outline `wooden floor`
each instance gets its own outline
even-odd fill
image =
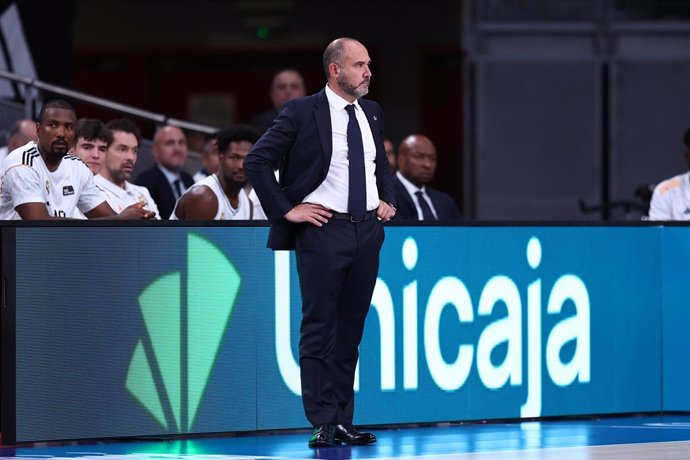
[[[151,460],[183,459],[190,460],[329,459],[479,460],[538,460],[542,459],[555,460],[639,460],[690,459],[690,414],[675,415],[615,417],[542,421],[537,422],[450,424],[418,428],[374,429],[379,441],[371,446],[312,449],[307,448],[308,431],[241,435],[207,436],[183,439],[173,439],[109,441],[86,441],[59,443],[39,443],[17,446],[4,446],[0,448],[0,459]]]

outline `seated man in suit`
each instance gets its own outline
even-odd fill
[[[450,195],[427,186],[434,178],[437,162],[436,148],[429,138],[423,135],[416,134],[408,136],[400,144],[397,157],[398,169],[393,180],[395,187],[397,206],[397,220],[438,220],[461,219],[462,215],[456,203]]]
[[[151,168],[139,174],[134,183],[146,187],[157,205],[162,219],[168,219],[173,211],[176,202],[188,188],[194,184],[193,177],[182,169],[187,159],[188,153],[187,143],[185,135],[180,128],[168,125],[160,129],[154,136],[154,141],[152,152],[155,163]]]

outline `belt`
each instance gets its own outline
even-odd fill
[[[376,216],[376,210],[367,211],[362,217],[358,218],[348,213],[341,213],[329,210],[333,218],[341,220],[347,220],[351,222],[356,223],[370,220]]]

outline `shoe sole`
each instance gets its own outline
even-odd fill
[[[376,443],[376,440],[348,443],[346,441],[338,439],[334,439],[334,443],[339,445],[343,444],[348,445],[368,445]]]
[[[310,443],[307,445],[311,448],[312,448],[333,447],[334,445],[335,447],[336,443],[323,443],[319,442],[317,443]]]

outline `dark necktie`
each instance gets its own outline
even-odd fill
[[[349,185],[348,208],[349,213],[355,218],[359,218],[363,217],[366,211],[366,190],[363,143],[361,133],[355,112],[355,106],[351,104],[345,107],[349,116],[349,120],[347,130],[347,136],[349,167]]]
[[[174,184],[174,190],[176,195],[176,199],[178,199],[181,197],[182,193],[182,191],[180,179],[176,179],[173,184]]]
[[[423,219],[421,220],[436,220],[435,216],[434,216],[430,207],[424,197],[423,192],[420,190],[414,193],[417,197],[419,205],[422,211]]]

